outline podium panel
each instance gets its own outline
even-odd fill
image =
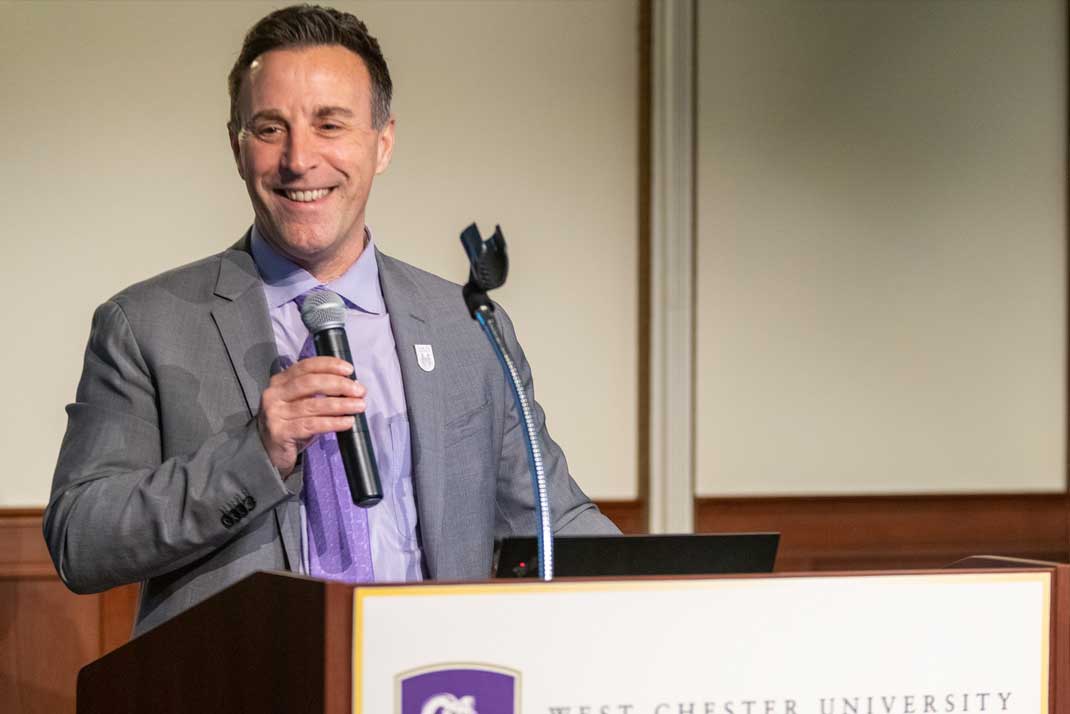
[[[360,588],[354,595],[353,713],[357,714],[514,714],[1048,714],[1053,572],[959,572],[813,577],[757,577],[381,587]]]

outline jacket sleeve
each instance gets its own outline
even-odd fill
[[[619,529],[598,510],[570,475],[564,454],[547,430],[544,412],[535,399],[531,370],[517,338],[512,324],[504,310],[497,308],[495,313],[505,343],[513,359],[531,409],[540,446],[549,495],[553,529],[556,535],[577,535],[620,534]],[[507,386],[504,430],[498,480],[496,538],[514,535],[529,535],[535,533],[536,523],[533,485],[529,467],[529,458],[522,425],[511,389]]]
[[[292,496],[263,449],[254,418],[241,427],[209,436],[195,451],[163,460],[157,384],[120,304],[110,300],[95,311],[75,403],[67,407],[68,421],[43,522],[44,536],[59,576],[70,589],[79,593],[95,592],[167,573],[198,559],[236,536],[260,515]]]

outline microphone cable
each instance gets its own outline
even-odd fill
[[[482,305],[475,310],[475,317],[494,348],[495,353],[509,381],[523,430],[532,480],[538,526],[536,530],[539,568],[539,577],[545,581],[551,581],[553,577],[554,560],[553,555],[553,537],[548,492],[542,456],[535,427],[531,406],[521,385],[518,371],[504,344],[497,321],[490,305]]]

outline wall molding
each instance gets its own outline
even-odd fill
[[[648,527],[651,532],[687,532],[692,530],[694,485],[694,372],[694,245],[695,5],[694,0],[654,0],[652,9],[651,90],[651,161],[652,177],[650,243],[650,366]]]

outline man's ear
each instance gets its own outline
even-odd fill
[[[379,133],[377,145],[377,162],[375,174],[382,174],[388,167],[390,163],[394,146],[395,136],[395,118],[392,114],[388,120],[385,126]]]
[[[227,127],[230,144],[239,176],[244,180],[245,179],[243,169],[240,153],[241,150],[239,132],[230,122]]]

